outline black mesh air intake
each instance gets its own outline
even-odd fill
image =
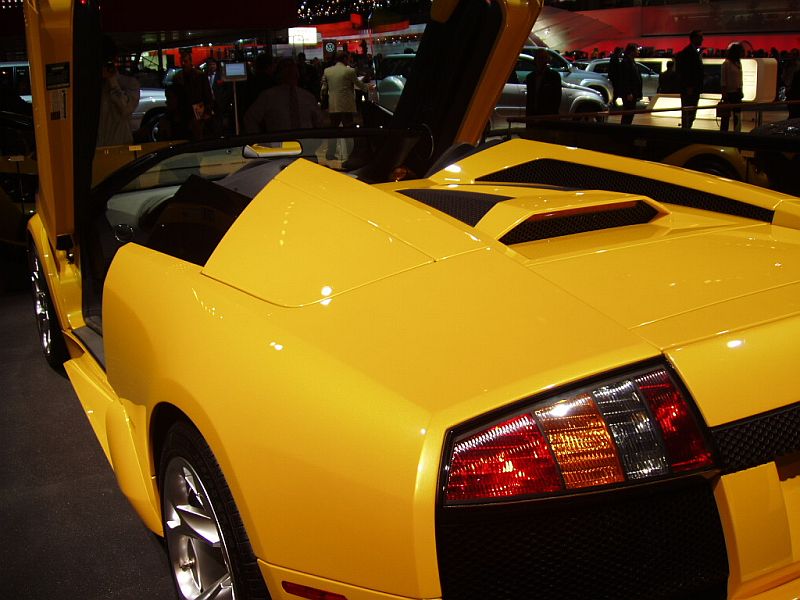
[[[709,483],[701,479],[679,486],[660,486],[635,494],[602,494],[590,499],[550,501],[542,509],[533,502],[522,505],[440,508],[437,519],[437,544],[443,600],[571,600],[634,600],[721,599],[726,597],[728,567],[725,543],[718,513]]]
[[[725,425],[712,429],[712,435],[717,448],[720,465],[724,472],[732,472],[771,462],[779,457],[800,452],[800,403],[779,410]]]
[[[509,245],[585,232],[630,225],[646,223],[650,221],[658,214],[657,210],[645,202],[640,201],[621,207],[565,216],[556,216],[546,219],[525,221],[510,231],[499,240],[503,243]]]
[[[491,194],[421,188],[423,189],[412,189],[400,190],[399,193],[418,201],[461,221],[473,227],[498,203],[509,199],[511,197]]]
[[[479,182],[494,182],[563,185],[592,189],[607,190],[647,196],[661,202],[705,210],[768,222],[772,221],[775,212],[739,201],[686,187],[638,176],[600,168],[551,159],[540,159],[521,164],[478,178]]]

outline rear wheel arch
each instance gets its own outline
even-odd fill
[[[585,86],[601,94],[602,98],[605,103],[608,103],[610,99],[609,96],[609,92],[604,86],[594,83],[589,83]]]
[[[689,169],[738,181],[742,179],[734,166],[724,159],[716,155],[706,154],[701,154],[690,159],[684,166]]]
[[[161,454],[163,453],[164,445],[168,432],[176,423],[183,422],[193,427],[194,425],[189,417],[182,411],[174,405],[167,403],[162,403],[157,405],[154,409],[150,419],[151,468],[151,472],[157,477]]]
[[[236,597],[245,600],[269,600],[270,596],[232,494],[216,457],[200,431],[177,408],[167,405],[161,409],[155,428],[167,428],[159,444],[157,468],[161,510],[168,555],[175,582],[181,598],[215,597],[217,593],[228,595],[232,586]]]

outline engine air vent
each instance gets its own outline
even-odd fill
[[[506,245],[510,245],[598,230],[648,223],[660,213],[655,208],[646,202],[639,200],[606,205],[594,206],[543,214],[534,214],[503,236],[500,241]]]
[[[420,188],[402,190],[398,192],[404,195],[444,213],[473,227],[498,203],[510,199],[509,196],[463,191]]]
[[[623,173],[601,168],[552,159],[537,159],[480,177],[475,181],[484,182],[496,182],[559,185],[565,184],[586,189],[599,189],[648,196],[656,201],[768,222],[773,222],[774,211],[752,205],[736,200],[682,186],[635,175]]]

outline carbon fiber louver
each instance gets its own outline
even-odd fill
[[[611,170],[552,159],[537,159],[480,177],[475,181],[482,182],[496,182],[559,185],[567,185],[589,189],[600,189],[647,196],[661,202],[705,210],[768,222],[772,222],[774,211],[750,205],[743,202],[686,187]]]
[[[475,192],[449,190],[427,189],[408,189],[398,191],[402,194],[461,221],[473,227],[498,203],[510,199],[510,197],[498,195]]]
[[[591,207],[585,212],[571,214],[550,216],[546,218],[533,218],[523,222],[502,237],[500,241],[505,244],[510,245],[586,232],[650,222],[659,212],[644,201],[635,201],[608,208],[600,207]]]

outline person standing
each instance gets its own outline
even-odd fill
[[[743,85],[741,59],[743,55],[743,46],[737,42],[733,42],[728,46],[726,58],[721,69],[721,80],[722,104],[739,104],[743,98]],[[733,115],[734,131],[741,132],[740,108],[726,108],[720,110],[720,131],[728,131],[731,115]]]
[[[703,40],[702,32],[694,29],[689,35],[690,43],[676,55],[675,61],[681,99],[682,115],[681,124],[682,128],[691,128],[696,115],[696,110],[703,87],[703,80],[704,76],[702,58],[700,53]]]
[[[619,67],[618,85],[619,90],[615,84],[615,91],[622,101],[623,105],[623,110],[627,112],[621,116],[621,124],[632,124],[634,115],[631,111],[635,110],[637,103],[642,97],[642,78],[635,60],[638,55],[638,45],[634,43],[629,43],[626,48]]]
[[[676,73],[674,67],[674,61],[671,60],[666,63],[666,68],[659,76],[657,93],[662,94],[670,94],[679,93],[679,86]]]
[[[211,89],[206,74],[194,67],[191,48],[183,48],[180,52],[182,70],[176,74],[172,83],[181,89],[180,97],[184,105],[180,108],[186,113],[186,119],[190,124],[191,140],[196,141],[206,137],[213,112],[212,108],[213,104]]]
[[[558,114],[561,101],[561,79],[558,73],[549,68],[550,56],[544,48],[538,48],[534,54],[533,69],[527,76],[525,80],[526,90],[526,116]]]
[[[791,51],[791,58],[790,65],[784,70],[784,76],[786,100],[791,101],[797,101],[787,105],[790,119],[800,117],[800,53],[796,48]]]
[[[102,39],[104,60],[102,70],[102,80],[97,142],[98,147],[105,146],[129,144],[133,143],[133,136],[131,128],[130,119],[140,100],[140,86],[136,79],[118,72],[115,61],[116,55],[116,44],[107,36]]]
[[[331,127],[349,127],[353,125],[356,110],[355,88],[367,93],[370,86],[359,81],[355,70],[346,64],[347,56],[342,50],[336,53],[335,63],[324,70],[321,83],[321,95],[328,98],[328,108]],[[335,152],[337,140],[332,137],[329,142],[326,158],[331,159],[335,158]]]
[[[617,89],[620,84],[620,69],[623,50],[621,47],[615,47],[610,56],[609,60],[608,77],[613,89],[613,96],[610,101],[612,108],[616,106],[616,101],[619,96]]]
[[[278,84],[263,91],[248,109],[244,117],[244,132],[250,133],[323,127],[323,118],[315,97],[309,91],[299,87],[299,74],[297,66],[291,58],[284,58],[279,61],[276,74],[278,79]]]

